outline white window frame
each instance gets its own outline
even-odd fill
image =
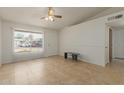
[[[45,48],[44,47],[45,43],[44,45],[44,32],[36,30],[32,31],[32,30],[21,29],[15,28],[17,29],[13,28],[13,30],[11,31],[13,31],[12,35],[13,39],[12,42],[13,52],[16,53],[30,53],[34,51],[25,51],[15,52],[14,43],[14,39],[15,41],[14,36],[14,32],[16,31],[21,32],[25,32],[34,33],[43,34],[43,48],[42,46],[43,50],[44,51],[40,51],[37,53],[42,52],[44,52]]]

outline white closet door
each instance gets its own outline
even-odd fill
[[[118,34],[117,39],[117,57],[120,58],[124,58],[124,31],[122,30],[123,31],[118,31],[118,33],[117,36]]]

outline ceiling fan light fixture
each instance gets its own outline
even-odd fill
[[[55,15],[55,12],[53,8],[51,7],[48,8],[48,13],[46,17],[42,17],[41,19],[43,19],[47,21],[53,21],[51,22],[55,21],[56,18],[62,18],[62,16],[60,15]]]
[[[45,20],[48,21],[50,19],[47,17],[45,17]]]
[[[50,21],[54,21],[54,20],[53,16],[50,16],[48,17]]]
[[[47,18],[46,16],[44,20],[48,21],[52,21],[53,23],[54,19],[52,16],[48,16]]]
[[[53,22],[55,20],[52,18],[49,20]]]

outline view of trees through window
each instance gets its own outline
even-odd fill
[[[25,32],[19,31],[14,31],[14,52],[28,52],[39,51],[43,50],[43,34],[41,33]]]

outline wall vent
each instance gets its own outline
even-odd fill
[[[122,18],[124,16],[121,14],[114,16],[108,18],[107,20],[110,21]]]

